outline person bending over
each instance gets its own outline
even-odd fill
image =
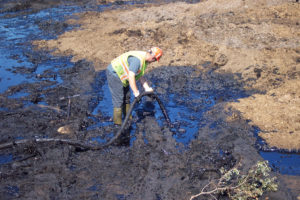
[[[130,51],[123,54],[112,60],[108,66],[106,72],[107,79],[109,88],[111,93],[113,105],[113,121],[115,125],[122,125],[122,115],[126,116],[127,113],[130,107],[130,87],[135,97],[139,97],[140,93],[136,84],[136,80],[140,80],[143,87],[146,92],[153,92],[153,90],[148,84],[146,80],[143,76],[145,73],[148,64],[159,60],[163,53],[161,49],[157,47],[153,47],[148,51]]]

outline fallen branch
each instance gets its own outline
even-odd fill
[[[245,200],[249,198],[257,198],[261,196],[264,191],[276,191],[278,186],[275,182],[276,178],[277,177],[269,178],[269,173],[271,170],[269,166],[267,161],[263,161],[256,164],[256,165],[252,166],[247,175],[240,175],[238,168],[234,167],[225,173],[219,180],[216,185],[215,182],[211,182],[204,186],[200,193],[197,194],[190,197],[190,200],[192,200],[202,195],[209,195],[216,199],[215,194],[222,193],[226,191],[230,199],[238,199]],[[205,191],[210,185],[214,185],[210,191]]]
[[[0,149],[12,148],[13,147],[20,145],[26,144],[41,143],[59,143],[71,145],[77,147],[88,150],[98,150],[102,149],[108,145],[106,145],[96,146],[83,143],[78,141],[65,139],[49,138],[39,138],[35,139],[26,139],[18,140],[10,142],[0,144]]]
[[[226,173],[224,176],[222,176],[219,182],[215,188],[213,190],[205,192],[204,189],[210,185],[214,183],[212,182],[208,183],[201,191],[201,192],[195,195],[191,196],[190,200],[194,200],[193,199],[202,195],[210,195],[215,198],[213,195],[214,194],[222,192],[229,190],[233,190],[240,187],[245,184],[248,179],[249,175],[244,179],[242,183],[241,183],[236,186],[228,186],[222,187],[222,182],[225,178]]]

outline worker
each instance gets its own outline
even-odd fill
[[[108,66],[106,72],[108,84],[111,93],[113,105],[113,121],[115,125],[122,125],[122,115],[126,116],[127,113],[130,107],[130,92],[129,85],[136,99],[140,94],[139,90],[136,84],[136,80],[140,80],[143,87],[146,92],[153,92],[153,90],[143,76],[146,70],[148,64],[159,60],[163,53],[161,49],[157,47],[153,47],[148,51],[131,51],[127,52],[112,60]]]

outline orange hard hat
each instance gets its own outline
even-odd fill
[[[158,62],[163,53],[161,49],[157,47],[152,47],[151,50],[152,54],[152,56],[153,54]]]

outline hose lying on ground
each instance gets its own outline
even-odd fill
[[[78,147],[87,150],[100,150],[114,143],[120,136],[124,130],[129,120],[132,111],[136,103],[140,101],[142,97],[147,96],[154,98],[158,103],[167,122],[169,127],[173,127],[168,116],[165,108],[160,100],[156,94],[152,92],[144,92],[136,98],[134,100],[130,107],[130,108],[121,126],[121,127],[115,136],[110,140],[106,143],[102,145],[96,145],[98,146],[83,143],[79,141],[66,139],[52,138],[46,138],[26,139],[18,140],[10,142],[0,144],[0,149],[4,149],[13,147],[19,145],[26,144],[43,143],[47,143],[51,142],[56,143],[66,144]]]
[[[128,121],[130,118],[131,113],[135,105],[135,104],[139,102],[143,96],[148,96],[154,98],[158,103],[167,122],[169,127],[170,127],[171,129],[172,125],[169,118],[165,108],[160,100],[156,94],[152,92],[144,92],[136,98],[134,100],[129,109],[128,113],[127,113],[123,123],[122,123],[121,127],[117,133],[110,141],[105,144],[107,145],[111,145],[116,139],[120,137],[120,136],[124,130]]]

